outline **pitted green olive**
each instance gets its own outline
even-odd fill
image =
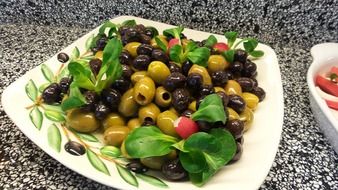
[[[239,119],[244,122],[244,131],[245,131],[249,130],[252,125],[254,119],[254,115],[252,110],[250,108],[246,107],[243,112],[239,115]]]
[[[124,46],[124,49],[128,51],[132,56],[132,57],[136,57],[137,55],[137,48],[142,44],[138,42],[131,42],[127,44]]]
[[[163,107],[168,107],[171,103],[172,100],[171,93],[164,88],[165,87],[161,86],[157,88],[155,94],[155,102],[158,106]]]
[[[163,112],[158,115],[157,120],[156,122],[158,127],[160,128],[162,132],[168,135],[177,137],[178,136],[175,129],[174,125],[174,121],[179,117],[176,114],[168,110]]]
[[[160,36],[155,36],[157,37],[161,40],[160,41],[166,45],[167,48],[168,46],[168,41],[167,41],[165,36],[163,35],[158,35]],[[153,46],[155,48],[159,48],[159,46],[158,46],[156,41],[154,37],[153,40],[152,38],[150,43],[152,47]]]
[[[134,72],[131,76],[131,80],[133,84],[134,84],[140,80],[141,79],[145,77],[146,75],[147,77],[147,71],[138,71]]]
[[[160,170],[163,164],[169,160],[173,160],[173,159],[177,158],[177,154],[175,150],[173,150],[173,151],[166,155],[162,156],[151,157],[145,158],[141,158],[140,160],[142,164],[152,169],[159,170]]]
[[[67,123],[69,127],[79,132],[83,132],[85,133],[94,131],[100,127],[100,123],[96,118],[94,114],[95,113],[85,111],[81,109],[76,109],[69,111],[67,115]]]
[[[188,75],[193,74],[191,73],[196,73],[201,75],[203,79],[203,85],[210,85],[212,84],[210,75],[209,74],[206,68],[198,65],[196,64],[194,64],[190,69],[188,73]]]
[[[138,104],[142,105],[146,105],[152,102],[153,99],[155,95],[155,85],[154,81],[150,78],[149,77],[145,77],[136,82],[136,83],[134,87],[134,91],[133,95],[134,99]]]
[[[153,122],[155,123],[158,115],[160,114],[160,109],[153,103],[151,103],[145,106],[142,106],[139,110],[138,114],[140,122],[143,123],[144,121]]]
[[[170,71],[169,69],[163,62],[159,61],[152,61],[149,65],[148,67],[147,74],[149,77],[153,79],[153,81],[157,83],[158,84],[163,84],[163,83],[168,76],[170,75]]]
[[[259,99],[255,94],[247,92],[243,92],[242,95],[242,97],[246,103],[246,104],[250,109],[255,110],[259,102]]]
[[[138,109],[138,105],[134,99],[133,96],[134,90],[135,89],[131,88],[122,95],[120,104],[119,105],[118,110],[122,115],[126,117],[130,117],[136,114]]]
[[[193,111],[194,113],[196,110],[196,101],[195,100],[193,101],[189,104],[188,109]]]
[[[218,71],[222,71],[227,68],[229,67],[229,63],[226,60],[222,55],[211,55],[208,60],[208,71],[211,73]]]
[[[131,131],[135,129],[136,128],[140,127],[141,125],[141,121],[140,123],[139,118],[132,118],[134,119],[130,119],[127,124],[128,127]]]
[[[242,90],[240,85],[237,81],[233,80],[228,80],[228,81],[224,88],[225,89],[225,93],[228,95],[234,94],[239,95],[243,94],[242,93]]]
[[[125,125],[125,121],[123,117],[117,113],[110,113],[105,119],[102,124],[104,128],[104,130],[105,130],[110,127],[115,126],[123,126]]]
[[[105,130],[104,135],[104,140],[106,144],[114,146],[120,147],[122,143],[127,136],[130,130],[128,127],[124,126],[112,126]]]
[[[229,120],[233,120],[241,118],[240,117],[238,113],[236,111],[229,107],[227,107],[227,110],[229,114],[228,116]]]

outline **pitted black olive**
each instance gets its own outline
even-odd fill
[[[232,108],[233,109],[238,113],[242,113],[244,110],[246,106],[246,103],[242,97],[238,95],[232,94],[233,95],[229,95],[229,100],[228,107]]]
[[[140,55],[146,55],[150,57],[152,55],[153,47],[151,45],[147,44],[140,44],[142,45],[138,46],[137,50],[137,54]]]
[[[254,83],[253,79],[246,77],[239,77],[241,78],[237,78],[236,80],[240,85],[241,87],[243,92],[250,92],[254,87]]]
[[[183,74],[186,76],[188,76],[188,73],[190,69],[193,65],[193,63],[188,60],[188,61],[182,63],[181,67],[182,73]]]
[[[265,90],[260,87],[254,87],[251,92],[252,93],[256,95],[259,99],[260,102],[263,101],[266,95]]]
[[[181,68],[174,62],[170,61],[168,66],[171,73],[177,72],[181,73]]]
[[[234,61],[238,61],[242,63],[246,63],[248,55],[247,52],[241,49],[237,49],[235,52],[234,57]]]
[[[130,66],[125,64],[121,64],[123,73],[122,72],[122,77],[126,78],[130,78],[133,73],[133,71],[130,67]]]
[[[104,102],[99,102],[95,107],[95,117],[100,120],[104,120],[109,113],[111,112],[108,106],[103,103]]]
[[[246,63],[244,64],[242,72],[242,75],[246,77],[255,77],[253,76],[257,75],[257,71],[256,73],[257,68],[256,64],[252,62],[252,61],[248,59]]]
[[[213,128],[213,124],[206,121],[199,120],[197,121],[196,122],[198,126],[200,131],[207,132],[208,132]]]
[[[227,121],[226,125],[226,129],[230,131],[229,132],[233,135],[235,139],[237,139],[241,138],[244,132],[244,122],[238,119],[233,119],[235,120],[231,120]]]
[[[193,113],[193,111],[189,109],[185,110],[184,112],[182,112],[181,116],[184,116],[190,118]]]
[[[147,70],[148,67],[151,61],[151,58],[149,56],[145,55],[139,55],[133,60],[132,64],[135,69],[142,70]]]
[[[46,87],[42,93],[42,98],[44,103],[49,104],[51,104],[56,103],[61,101],[61,89],[59,85],[60,84],[55,83],[51,83],[50,85]]]
[[[101,93],[101,98],[108,107],[113,111],[117,110],[119,104],[121,100],[121,94],[118,90],[111,88],[107,89],[104,89]]]
[[[222,98],[224,108],[226,108],[228,104],[229,100],[229,97],[225,92],[219,91],[216,93],[220,98],[221,96],[221,100]]]
[[[188,108],[189,104],[190,95],[188,90],[184,88],[179,88],[175,90],[174,90],[172,94],[172,104],[176,111],[177,110],[178,112],[182,112]]]
[[[69,60],[69,56],[65,53],[62,52],[57,55],[57,60],[61,62],[61,63],[65,63]]]
[[[200,89],[199,90],[199,95],[202,97],[215,93],[213,85],[202,85]]]
[[[215,71],[217,72],[213,72],[211,75],[211,77],[213,84],[213,85],[218,86],[223,86],[227,83],[228,79],[228,76],[226,72],[224,71]]]
[[[185,86],[186,78],[184,75],[178,72],[174,72],[176,73],[171,73],[165,80],[163,84],[163,87],[170,92],[174,91],[175,89],[184,87]]]
[[[117,90],[122,94],[128,90],[130,88],[131,82],[130,80],[124,77],[122,77],[114,81],[114,83],[110,86],[113,88]]]
[[[85,147],[81,144],[75,141],[69,141],[64,145],[64,149],[67,150],[65,151],[75,156],[80,156],[85,154],[86,152],[86,151]]]
[[[59,85],[62,93],[66,94],[68,91],[70,85],[72,81],[72,79],[68,77],[64,77],[60,80]]]
[[[148,171],[148,168],[140,163],[139,161],[133,161],[129,163],[126,166],[127,169],[136,173],[144,173]]]
[[[107,43],[108,39],[105,35],[103,36],[96,41],[96,46],[98,49],[99,50],[103,50]]]
[[[243,66],[244,67],[242,62],[236,61],[234,62],[231,64],[230,63],[230,68],[229,69],[234,73],[239,73],[243,70]]]
[[[102,61],[99,59],[95,59],[97,58],[90,60],[89,63],[90,68],[92,72],[95,76],[98,74],[102,64]]]
[[[95,111],[95,106],[98,102],[100,98],[99,97],[97,93],[93,91],[86,91],[84,94],[85,100],[86,98],[86,103],[83,108],[84,109],[89,112],[91,112]]]
[[[151,58],[154,60],[160,61],[166,64],[169,64],[169,58],[162,50],[158,49],[154,49],[152,52]]]
[[[163,174],[167,179],[175,181],[181,180],[186,178],[188,175],[187,171],[185,171],[180,162],[179,159],[174,159],[176,160],[170,160],[164,163],[162,166],[161,170]]]
[[[119,60],[121,64],[125,64],[130,65],[132,63],[133,59],[131,55],[128,51],[122,51],[119,57]]]

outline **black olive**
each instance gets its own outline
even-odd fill
[[[151,58],[154,60],[160,61],[166,64],[166,65],[169,64],[169,58],[162,50],[158,49],[154,49],[152,52]]]
[[[61,63],[65,63],[69,60],[69,56],[65,53],[62,52],[57,55],[57,60],[61,62]]]
[[[243,76],[248,77],[252,77],[256,75],[257,74],[256,69],[257,71],[257,67],[255,63],[254,63],[248,59],[244,65],[243,67],[242,74]]]
[[[188,61],[182,63],[181,67],[182,71],[182,73],[186,76],[188,76],[188,73],[190,69],[193,65],[193,63],[188,60]]]
[[[58,83],[52,83],[44,89],[42,93],[42,98],[45,104],[51,104],[62,101],[61,100],[61,89]]]
[[[183,74],[176,72],[175,73],[171,73],[166,79],[163,84],[163,87],[170,92],[174,91],[175,89],[184,87],[185,86],[186,78]]]
[[[230,68],[229,69],[234,73],[239,73],[243,70],[243,66],[244,67],[242,62],[236,61],[234,62],[231,64],[230,63]]]
[[[69,87],[72,81],[72,79],[68,77],[65,77],[61,78],[61,79],[59,83],[60,88],[62,93],[67,94]]]
[[[150,56],[152,55],[153,47],[151,45],[147,44],[140,44],[142,45],[138,46],[137,50],[137,54],[140,55],[145,55]]]
[[[165,162],[162,166],[161,170],[163,174],[167,179],[175,181],[181,180],[187,177],[188,175],[189,174],[185,171],[180,162],[179,159],[175,159],[173,160],[172,160]]]
[[[203,82],[203,78],[202,75],[201,75],[197,73],[191,73],[187,78],[186,83],[187,87],[191,93],[194,97],[198,97],[199,95],[199,91],[202,86]]]
[[[257,87],[258,86],[258,82],[257,79],[253,78],[251,78],[253,82],[254,87]]]
[[[84,96],[86,100],[86,103],[84,107],[83,107],[86,111],[91,112],[91,111],[95,111],[95,106],[98,102],[99,101],[99,97],[97,93],[93,91],[86,91],[85,93],[84,91]]]
[[[193,111],[189,109],[185,110],[184,112],[182,112],[181,116],[184,116],[190,118],[193,113]]]
[[[237,161],[241,158],[243,150],[243,148],[241,144],[241,143],[238,142],[236,143],[237,147],[236,154],[234,156],[231,161],[231,163],[233,163]]]
[[[229,96],[224,92],[220,91],[219,90],[216,94],[221,97],[221,100],[222,98],[224,108],[226,108],[228,104],[229,100]]]
[[[188,90],[184,88],[179,88],[175,90],[174,91],[172,94],[172,104],[176,111],[177,110],[178,112],[182,112],[188,108],[189,104],[190,95]]]
[[[99,102],[95,107],[95,117],[100,120],[104,120],[109,113],[111,112],[108,106],[106,106],[103,102]]]
[[[233,109],[238,113],[239,113],[243,112],[246,106],[246,102],[244,100],[241,96],[232,94],[233,95],[229,95],[229,100],[228,107],[229,107]]]
[[[125,35],[127,31],[130,27],[126,26],[121,26],[118,31],[122,37],[123,36]]]
[[[133,162],[128,163],[126,166],[127,169],[136,173],[144,173],[148,171],[148,168],[140,163],[141,162],[135,161],[131,161]]]
[[[144,25],[142,24],[136,24],[138,25],[134,26],[134,28],[137,32],[141,34],[145,33],[145,29],[146,29]]]
[[[117,90],[122,94],[128,90],[130,88],[131,82],[129,79],[122,77],[114,81],[114,83],[110,86],[113,88]]]
[[[241,137],[237,139],[236,138],[236,142],[237,142],[243,145],[244,141],[244,136]]]
[[[99,73],[102,63],[103,62],[99,59],[95,59],[97,58],[93,59],[89,61],[89,65],[91,70],[95,76]]]
[[[96,41],[96,46],[98,49],[99,50],[103,50],[107,43],[108,39],[106,36],[103,36]]]
[[[202,85],[200,89],[199,90],[199,94],[201,97],[206,96],[210,94],[211,94],[215,93],[213,85]]]
[[[238,61],[242,63],[245,63],[247,60],[248,55],[246,51],[245,53],[245,51],[241,49],[237,49],[235,52],[234,57],[234,61]]]
[[[203,96],[199,97],[196,101],[196,110],[198,110],[199,106],[202,102],[205,97],[206,96]]]
[[[101,93],[102,100],[104,101],[105,105],[109,106],[109,108],[113,111],[117,110],[119,104],[121,99],[121,95],[119,91],[115,89],[111,88],[107,89],[104,89]]]
[[[142,34],[141,33],[140,38],[141,43],[146,44],[150,44],[151,40],[151,37],[148,36],[144,34]]]
[[[250,92],[254,87],[254,82],[251,78],[245,77],[239,77],[241,78],[237,78],[236,80],[240,85],[242,89],[243,92]]]
[[[209,122],[200,120],[196,121],[196,122],[198,126],[200,131],[207,132],[208,132],[213,128],[213,124]]]
[[[149,56],[145,55],[139,55],[133,60],[132,64],[135,69],[142,70],[147,70],[148,68],[149,63],[150,65],[151,59]]]
[[[224,71],[227,76],[228,80],[233,80],[235,78],[233,74],[230,70],[226,70]]]
[[[152,38],[154,34],[153,30],[151,28],[147,28],[146,27],[145,32],[144,34]]]
[[[124,38],[125,36],[125,40],[129,43],[130,42],[139,42],[140,40],[140,33],[137,32],[135,28],[129,28],[125,33]]]
[[[119,57],[119,60],[121,64],[125,64],[130,65],[132,63],[133,59],[131,55],[128,51],[122,51]]]
[[[228,76],[226,72],[224,71],[215,71],[217,72],[213,72],[211,75],[211,79],[212,78],[213,85],[218,86],[223,86],[227,83],[228,79]]]
[[[169,69],[171,73],[178,72],[180,73],[181,72],[181,68],[174,62],[170,61],[168,65]]]
[[[226,125],[226,129],[230,131],[230,133],[235,137],[233,138],[237,139],[241,138],[244,132],[244,122],[240,120],[236,119],[232,120],[227,121]]]
[[[130,66],[125,64],[121,64],[123,73],[122,72],[122,77],[126,78],[130,78],[133,73],[133,71],[130,67]]]
[[[266,95],[265,90],[260,87],[254,87],[251,92],[252,93],[256,95],[259,99],[260,102],[263,101]]]
[[[86,152],[86,148],[81,144],[75,141],[69,141],[64,145],[64,149],[67,150],[65,151],[75,156],[80,156],[85,154]]]

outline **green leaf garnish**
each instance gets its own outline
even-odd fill
[[[205,47],[199,47],[201,48],[197,48],[192,51],[188,53],[187,57],[192,63],[205,67],[207,66],[207,64],[210,54],[210,49]]]
[[[262,57],[264,54],[264,52],[260,50],[255,50],[251,52],[249,52],[249,56],[250,55],[253,57]]]
[[[175,38],[180,39],[180,36],[184,29],[184,27],[180,26],[173,28],[164,30],[163,32],[163,36],[164,35],[168,37],[171,36]]]
[[[232,49],[222,52],[223,57],[229,62],[232,63],[234,60],[235,50],[233,49]]]
[[[250,38],[248,39],[246,40],[248,41],[243,42],[243,44],[245,51],[249,53],[253,51],[254,51],[254,50],[257,46],[258,45],[258,41],[256,39]]]
[[[224,34],[227,39],[227,43],[229,47],[230,48],[231,48],[236,40],[237,36],[237,32],[230,31],[228,32],[227,32]]]
[[[85,47],[85,48],[87,51],[91,49],[89,48],[92,48],[95,44],[96,41],[94,41],[94,34],[93,34],[86,40]]]
[[[99,35],[101,35],[105,34],[107,28],[108,30],[109,28],[109,33],[116,33],[117,31],[117,25],[113,23],[108,20],[109,21],[107,21],[104,23],[102,25],[99,29]],[[95,41],[96,43],[96,40]]]
[[[62,102],[61,107],[63,111],[67,111],[67,110],[75,108],[80,107],[86,103],[85,97],[83,96],[75,82],[70,85],[70,93],[69,97]]]
[[[183,59],[183,49],[181,45],[175,45],[169,49],[169,55],[170,59],[177,63],[181,63],[185,61],[181,59]]]
[[[167,52],[167,47],[161,40],[157,35],[155,38],[155,40],[157,45],[165,52]]]
[[[146,29],[151,30],[153,35],[150,37],[154,37],[159,35],[159,34],[158,30],[154,27],[151,26],[147,26]]]
[[[206,41],[205,46],[208,47],[213,47],[217,42],[217,40],[214,35],[210,35]]]
[[[132,27],[136,25],[136,21],[132,19],[133,20],[127,20],[122,23],[121,26],[127,26]]]
[[[90,90],[94,90],[95,88],[94,84],[91,80],[92,76],[91,78],[92,73],[90,69],[90,68],[87,67],[87,68],[83,66],[80,62],[78,62],[72,61],[74,62],[70,62],[68,66],[69,73],[73,76],[73,83],[77,85],[79,87],[84,88]]]

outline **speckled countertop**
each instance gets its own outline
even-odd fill
[[[93,1],[89,3],[77,0],[71,2],[60,0],[36,1],[10,0],[0,2],[0,93],[12,82],[29,70],[38,65],[99,24],[104,20],[119,15],[132,15],[176,25],[182,24],[189,28],[217,33],[221,33],[226,30],[232,30],[239,31],[240,36],[256,36],[261,42],[271,45],[278,55],[283,81],[285,109],[283,132],[277,155],[272,167],[260,189],[338,189],[338,157],[321,132],[309,106],[309,94],[306,83],[306,71],[312,61],[309,52],[310,47],[317,43],[332,41],[338,43],[338,0],[328,0],[296,1],[288,0],[280,2],[273,1],[251,0],[223,2],[215,1],[151,1],[147,0],[119,1]],[[6,115],[0,105],[0,189],[110,189],[92,181],[68,169],[46,154],[21,133]]]

